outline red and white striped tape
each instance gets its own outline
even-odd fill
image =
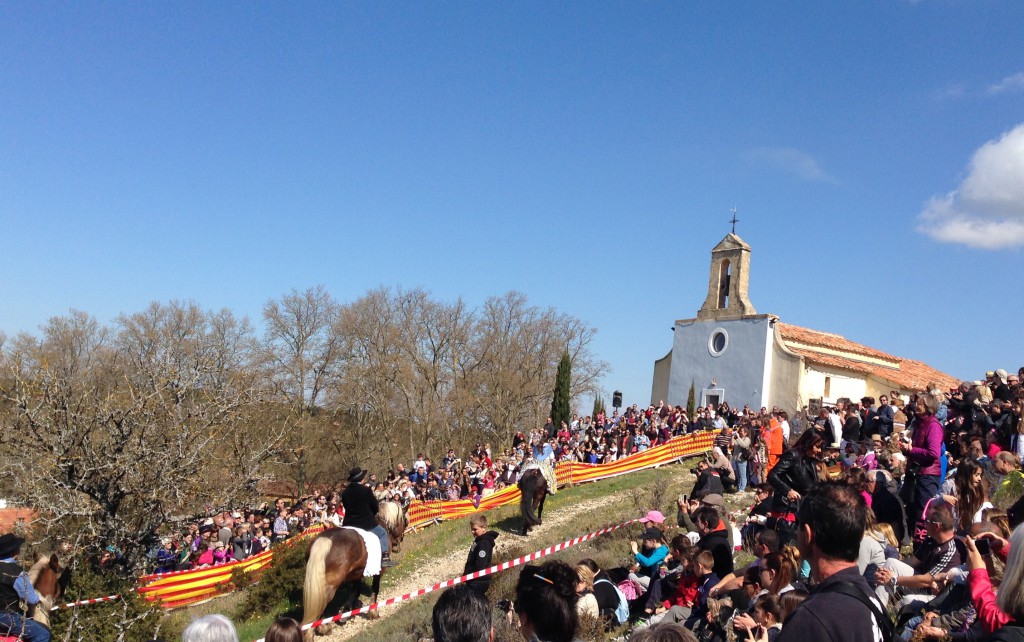
[[[518,566],[566,549],[599,536],[622,528],[640,520],[633,519],[625,522],[589,533],[502,563],[486,569],[444,581],[419,590],[336,615],[332,617],[318,620],[303,626],[301,630],[306,630],[320,626],[324,624],[339,621],[384,607],[403,602],[440,589],[451,587],[466,581],[486,576]],[[263,637],[255,642],[265,642]]]
[[[88,605],[120,599],[120,595],[112,595],[104,597],[88,599],[56,606],[52,607],[51,610],[56,610],[70,608],[84,605]]]

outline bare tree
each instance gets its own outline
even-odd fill
[[[262,426],[259,439],[240,439],[253,428],[248,419],[260,402],[249,351],[252,329],[226,312],[205,313],[192,304],[173,303],[166,305],[153,304],[145,312],[121,317],[113,330],[80,311],[52,319],[44,326],[41,340],[21,339],[5,351],[6,381],[0,393],[10,405],[3,448],[16,455],[3,463],[18,496],[38,509],[48,535],[75,540],[80,550],[96,552],[112,542],[121,548],[127,570],[140,571],[151,535],[178,516],[254,498],[260,470],[280,436],[273,426]]]
[[[493,430],[497,438],[508,439],[515,430],[532,428],[543,424],[550,401],[550,387],[562,353],[568,349],[573,365],[572,395],[574,399],[591,388],[608,368],[606,363],[595,358],[589,348],[596,330],[587,327],[579,320],[550,308],[542,309],[528,305],[526,297],[522,293],[511,291],[502,296],[489,298],[477,318],[473,334],[472,360],[464,365],[465,377],[471,382],[477,398],[477,412],[481,423]]]
[[[294,290],[277,301],[273,300],[266,303],[263,312],[266,330],[263,346],[265,373],[274,390],[299,411],[309,411],[317,407],[325,390],[337,374],[339,351],[338,338],[334,330],[340,307],[321,285],[301,292]]]

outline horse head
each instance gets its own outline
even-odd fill
[[[40,601],[32,610],[30,614],[32,618],[47,628],[50,626],[50,611],[56,601],[60,599],[70,582],[70,569],[60,568],[59,557],[55,554],[47,556],[35,556],[36,560],[29,571],[29,578],[34,588],[40,596]]]
[[[406,528],[408,527],[408,504],[395,502],[381,502],[378,517],[378,522],[384,527],[388,534],[392,553],[396,553],[400,552]]]

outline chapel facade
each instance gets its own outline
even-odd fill
[[[779,407],[792,413],[819,403],[831,404],[843,399],[859,400],[867,395],[876,398],[893,390],[906,394],[923,389],[931,381],[943,388],[954,388],[960,381],[919,361],[897,357],[833,334],[784,323],[777,314],[758,314],[749,298],[751,247],[733,232],[712,248],[706,299],[694,318],[675,320],[673,346],[667,355],[655,362],[651,402],[685,406],[692,382],[697,404],[728,402],[731,406]]]

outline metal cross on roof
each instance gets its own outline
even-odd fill
[[[731,211],[733,215],[731,220],[730,221],[732,225],[732,232],[734,235],[735,231],[735,224],[739,221],[736,217],[737,210],[734,206],[731,210]]]

